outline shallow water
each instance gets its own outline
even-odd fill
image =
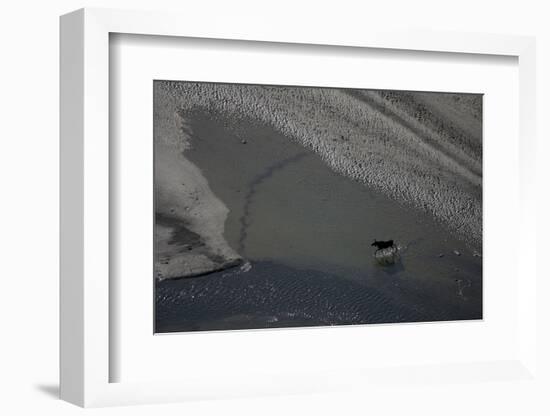
[[[206,277],[167,280],[157,284],[156,301],[156,332],[167,332],[313,326],[433,321],[480,318],[477,314],[467,308],[442,304],[438,298],[420,299],[414,292],[415,288],[396,275],[385,277],[395,294],[393,299],[385,295],[382,290],[370,286],[359,276],[355,279],[349,279],[315,270],[297,269],[270,262],[255,262],[247,273],[237,270],[214,273]]]
[[[213,192],[230,210],[225,226],[225,238],[232,247],[254,265],[247,274],[237,270],[215,273],[203,277],[157,283],[157,332],[220,329],[259,328],[289,326],[474,319],[482,317],[481,258],[474,256],[471,248],[452,236],[430,216],[406,207],[352,180],[334,172],[315,154],[266,126],[246,121],[227,120],[213,115],[196,113],[187,115],[192,137],[192,149],[185,152],[186,157],[199,167]],[[374,240],[394,239],[400,248],[400,261],[390,266],[380,266],[373,258],[374,249],[369,244]]]

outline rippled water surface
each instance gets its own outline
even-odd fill
[[[343,279],[333,275],[311,270],[299,270],[268,262],[256,262],[248,272],[236,271],[214,273],[206,278],[201,277],[160,282],[157,286],[156,332],[165,332],[307,326],[353,324],[435,321],[454,319],[474,319],[480,316],[459,306],[444,305],[435,298],[422,300],[414,295],[414,287],[398,277],[384,276],[395,295],[393,298],[386,295],[383,287],[375,288],[359,279]]]

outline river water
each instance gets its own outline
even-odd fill
[[[200,169],[215,194],[229,209],[224,235],[228,243],[251,264],[250,270],[232,269],[195,278],[162,281],[156,284],[156,332],[376,323],[482,319],[482,260],[473,249],[451,235],[429,215],[402,205],[367,187],[333,171],[316,154],[270,128],[247,120],[229,120],[210,114],[193,113],[186,116],[191,136],[191,148],[185,152],[186,157]],[[395,265],[381,266],[373,258],[374,249],[370,245],[374,239],[382,240],[393,239],[400,248],[400,259]]]

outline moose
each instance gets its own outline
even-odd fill
[[[378,241],[375,239],[373,243],[370,245],[377,248],[376,252],[378,252],[380,250],[387,248],[391,248],[395,249],[394,241],[393,240],[383,241]]]

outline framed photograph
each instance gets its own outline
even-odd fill
[[[482,94],[427,92],[155,80],[153,84],[155,258],[155,333],[387,323],[473,320],[482,318]]]
[[[236,34],[229,23],[205,25],[204,18],[182,24],[180,15],[85,8],[61,17],[61,397],[82,407],[333,391],[358,391],[390,384],[402,389],[413,383],[536,382],[536,269],[530,242],[535,241],[534,188],[535,46],[532,38],[518,36],[365,30],[360,33],[331,32],[310,22],[308,29],[245,26]]]

